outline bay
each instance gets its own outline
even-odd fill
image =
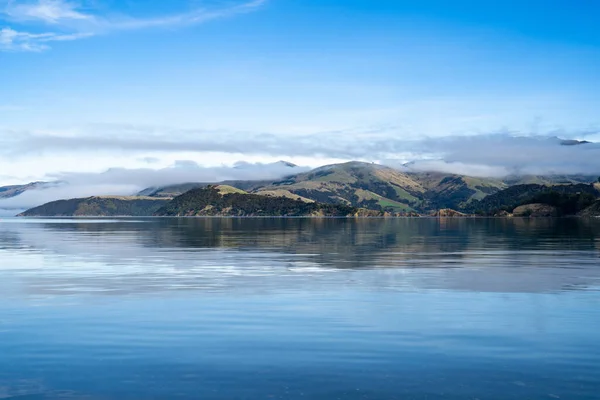
[[[37,399],[72,398],[95,399],[597,399],[600,388],[600,221],[577,219],[426,219],[178,218],[120,218],[114,219],[0,219],[0,398]]]

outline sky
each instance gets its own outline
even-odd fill
[[[465,174],[497,176],[514,172],[599,174],[600,149],[597,145],[563,146],[554,138],[600,141],[600,31],[597,27],[600,4],[594,0],[501,1],[385,0],[0,0],[0,186],[39,180],[82,178],[105,184],[107,170],[123,172],[114,176],[122,193],[133,178],[146,171],[143,184],[172,175],[173,181],[193,178],[239,177],[238,161],[249,163],[258,178],[272,175],[283,158],[306,168],[353,159],[397,165],[417,160],[415,165]]]

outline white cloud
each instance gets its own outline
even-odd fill
[[[237,163],[232,166],[226,166],[204,167],[191,160],[178,160],[171,167],[161,169],[139,168],[135,169],[113,168],[99,174],[90,173],[67,172],[48,175],[53,179],[67,182],[73,186],[82,186],[87,184],[110,185],[123,185],[141,190],[148,187],[190,182],[218,182],[226,180],[251,180],[278,179],[284,176],[305,171],[309,169],[305,167],[291,167],[280,162],[264,164],[260,163]]]
[[[37,52],[49,49],[49,42],[76,40],[114,31],[192,25],[254,11],[264,4],[268,0],[254,0],[236,5],[219,8],[209,9],[202,8],[179,14],[149,18],[136,18],[128,16],[105,16],[82,12],[78,3],[61,0],[39,0],[22,2],[14,0],[9,0],[6,5],[4,11],[0,11],[0,18],[4,13],[5,19],[23,24],[28,24],[42,23],[60,29],[60,32],[53,32],[33,33],[34,25],[27,31],[5,27],[0,30],[0,51],[26,51]]]
[[[105,194],[110,195],[130,195],[136,192],[137,186],[131,186],[119,184],[95,184],[75,185],[65,184],[65,185],[41,189],[29,190],[15,197],[4,199],[0,199],[0,214],[8,215],[15,215],[24,210],[38,206],[49,202],[63,199],[78,198],[83,198],[92,196]]]
[[[505,166],[492,166],[480,164],[470,164],[462,162],[449,162],[442,160],[421,160],[411,163],[407,166],[398,164],[393,161],[383,162],[383,163],[392,167],[403,168],[401,170],[419,172],[440,172],[459,175],[463,175],[475,177],[504,177],[511,174],[510,169]]]
[[[237,160],[266,163],[281,159],[289,160],[297,164],[314,166],[351,160],[381,162],[395,167],[410,161],[416,161],[409,167],[417,171],[436,171],[474,176],[498,177],[517,174],[577,174],[600,175],[600,144],[563,145],[559,139],[547,136],[527,136],[516,134],[496,134],[473,136],[453,136],[407,140],[390,128],[387,133],[367,131],[363,134],[353,131],[351,135],[344,131],[322,132],[309,135],[288,135],[267,133],[181,129],[148,126],[92,125],[66,131],[35,132],[0,130],[0,167],[14,175],[17,170],[22,175],[35,176],[36,180],[53,179],[71,180],[77,174],[62,175],[56,171],[79,171],[84,179],[99,179],[93,175],[112,166],[127,167],[103,174],[105,184],[122,181],[129,175],[129,183],[150,186],[171,182],[172,176],[184,177],[188,180],[204,179],[205,173],[213,174],[216,180],[229,179],[227,173],[233,168],[219,166]],[[164,168],[184,159],[201,163],[205,168],[200,170],[178,163],[178,168]],[[589,132],[561,133],[566,138],[579,138],[589,136]],[[254,172],[245,177],[237,173],[238,179],[253,179]]]
[[[393,128],[384,133],[373,134],[367,131],[363,135],[354,131],[350,134],[344,131],[324,132],[307,135],[286,135],[267,133],[178,129],[161,127],[145,127],[110,125],[101,125],[82,128],[64,133],[25,133],[0,135],[0,155],[23,158],[35,154],[85,153],[90,152],[109,155],[118,153],[142,156],[148,153],[163,154],[182,152],[191,152],[199,155],[211,152],[226,154],[242,154],[247,157],[280,158],[301,157],[318,159],[357,160],[374,161],[394,159],[396,163],[426,159],[414,168],[440,169],[447,172],[497,176],[511,174],[531,173],[540,174],[568,174],[583,173],[596,174],[600,172],[600,145],[593,143],[571,146],[562,145],[557,138],[546,136],[528,136],[512,133],[471,136],[453,136],[408,140],[395,133]],[[589,136],[589,132],[563,133],[565,138]]]

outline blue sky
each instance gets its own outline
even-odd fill
[[[600,3],[591,0],[543,1],[261,0],[177,0],[167,1],[107,0],[0,0],[0,147],[0,183],[22,181],[60,172],[100,172],[111,167],[142,168],[148,159],[158,160],[151,168],[164,168],[183,158],[207,166],[243,160],[268,163],[284,157],[308,166],[354,158],[372,161],[444,156],[442,150],[430,155],[422,146],[399,146],[429,138],[500,135],[513,136],[544,135],[593,140],[600,137],[600,31],[597,27]],[[276,150],[263,151],[263,138],[280,143]],[[383,147],[360,146],[365,141],[381,143]],[[384,152],[386,142],[393,142],[394,153]],[[340,144],[353,151],[339,152]]]

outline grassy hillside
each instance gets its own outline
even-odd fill
[[[403,172],[377,164],[358,162],[351,162],[321,167],[311,171],[290,176],[277,181],[229,181],[221,183],[251,193],[274,197],[284,197],[310,202],[333,204],[344,204],[356,207],[395,213],[408,213],[412,212],[429,213],[445,208],[469,211],[480,201],[512,186],[520,186],[519,181],[540,186],[554,184],[569,185],[584,182],[588,184],[596,179],[590,176],[531,176],[509,177],[503,179],[481,178],[435,172]],[[189,190],[209,186],[202,183],[189,183],[147,190],[140,193],[158,197],[171,197],[179,195]],[[504,198],[498,205],[507,207],[514,205]],[[484,212],[490,208],[484,203]]]
[[[387,210],[397,212],[412,211],[420,207],[425,189],[417,182],[407,175],[396,170],[379,165],[359,162],[352,162],[348,163],[332,165],[321,167],[306,173],[296,175],[256,190],[256,194],[264,191],[283,190],[296,195],[319,202],[332,204],[341,203],[358,207],[380,210]]]
[[[152,216],[158,209],[167,204],[170,199],[160,199],[148,197],[122,197],[100,196],[78,199],[61,200],[48,203],[38,207],[33,208],[18,215],[21,216],[107,216]]]
[[[240,191],[224,190],[222,186],[210,186],[205,188],[195,189],[177,197],[156,212],[156,216],[349,216],[356,215],[361,211],[354,207],[343,205],[321,204],[314,202],[310,203],[285,197],[275,197],[245,193]]]
[[[257,181],[228,181],[222,183],[251,193],[278,197],[282,196],[294,199],[332,204],[345,204],[351,206],[395,213],[426,212],[443,208],[460,208],[472,200],[478,200],[507,187],[501,180],[469,177],[439,173],[404,173],[397,170],[376,164],[359,162],[351,162],[320,167],[309,172],[293,175],[275,182]],[[209,186],[201,183],[190,183],[155,189],[149,189],[140,193],[158,197],[176,196],[192,189]]]
[[[496,193],[508,187],[505,183],[498,179],[486,178],[479,178],[434,172],[426,172],[422,173],[410,173],[409,175],[426,189],[424,196],[425,203],[423,209],[435,210],[447,208],[454,209],[464,208],[466,204],[473,200],[480,200],[491,194]]]

